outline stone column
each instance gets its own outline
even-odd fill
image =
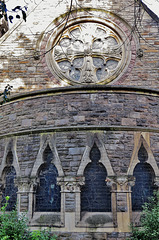
[[[154,184],[157,188],[159,191],[159,176],[156,176],[154,180]]]
[[[126,232],[130,231],[131,217],[132,208],[131,203],[131,186],[133,186],[134,182],[134,178],[132,175],[131,177],[127,176],[119,176],[116,178],[117,188],[117,215],[118,231],[124,232],[128,231]]]
[[[106,185],[110,188],[111,194],[111,207],[112,205],[111,209],[112,207],[113,221],[114,227],[117,227],[117,201],[116,203],[117,195],[116,197],[117,193],[117,189],[116,178],[114,176],[111,176],[107,177],[105,181],[106,181]]]
[[[23,176],[25,177],[19,177],[15,178],[15,184],[18,188],[17,197],[17,207],[18,213],[22,212],[26,212],[27,210],[28,214],[28,218],[29,216],[29,212],[30,214],[29,209],[31,204],[32,204],[29,200],[29,198],[31,182],[30,178]]]
[[[63,215],[63,221],[64,219],[64,213],[69,212],[75,212],[75,221],[77,225],[80,220],[80,195],[81,191],[80,188],[84,183],[84,177],[79,177],[65,176],[61,182],[58,179],[58,184],[61,185],[61,203],[63,203],[61,207],[61,208]]]
[[[29,200],[28,212],[28,216],[29,220],[33,217],[34,209],[35,211],[35,200],[37,187],[38,183],[38,179],[35,177],[31,177],[29,183],[29,198],[28,196]]]
[[[65,212],[65,200],[64,185],[64,177],[57,177],[57,186],[58,184],[61,188],[61,217],[60,215],[61,221],[61,226],[65,226],[65,214],[64,216]]]

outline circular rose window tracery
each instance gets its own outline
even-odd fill
[[[128,65],[130,52],[125,50],[124,36],[124,32],[118,27],[114,24],[111,23],[107,24],[106,21],[95,21],[90,19],[80,21],[78,18],[78,21],[74,20],[61,34],[62,28],[56,36],[52,34],[47,44],[47,49],[52,49],[49,53],[49,57],[47,57],[47,62],[51,71],[55,75],[62,80],[71,84],[85,84],[104,83],[108,83],[117,78],[122,72],[126,65]]]

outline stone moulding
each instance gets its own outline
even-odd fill
[[[98,130],[103,131],[126,131],[159,132],[158,117],[159,91],[157,90],[144,88],[120,86],[114,86],[91,85],[87,86],[69,87],[54,89],[46,89],[27,93],[12,95],[9,102],[1,106],[0,121],[1,131],[0,138],[23,135],[31,134],[68,131],[75,131],[90,130],[94,131]],[[59,109],[64,112],[63,117],[60,113]],[[2,127],[6,124],[12,127]],[[23,107],[23,113],[19,110]],[[150,117],[153,113],[153,119]],[[93,106],[99,106],[96,108]]]
[[[132,31],[131,27],[122,19],[117,15],[108,11],[97,9],[90,9],[78,9],[78,11],[72,11],[66,28],[64,20],[65,14],[54,20],[47,28],[48,34],[41,36],[37,43],[37,50],[42,54],[47,52],[44,59],[42,60],[44,68],[51,79],[55,78],[62,83],[66,85],[81,85],[98,83],[107,84],[112,81],[116,82],[122,76],[131,71],[135,62],[136,52],[139,46],[138,40],[136,36]],[[53,29],[58,26],[55,31],[51,31],[51,35],[49,30]]]
[[[13,101],[18,101],[27,99],[31,98],[40,97],[51,95],[60,94],[68,94],[75,93],[75,92],[79,94],[82,92],[92,92],[90,93],[101,91],[113,93],[120,92],[120,93],[135,94],[150,95],[155,96],[159,96],[159,90],[152,88],[135,87],[122,85],[118,86],[119,85],[111,85],[109,86],[92,84],[92,85],[77,86],[53,88],[46,89],[33,91],[29,92],[20,93],[14,94],[9,97],[10,102],[9,102],[5,104],[9,104]],[[0,105],[3,101],[0,97]]]

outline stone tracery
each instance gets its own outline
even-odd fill
[[[122,58],[122,48],[120,45],[120,40],[118,35],[110,28],[104,25],[91,22],[83,22],[85,23],[77,24],[67,29],[64,31],[62,38],[54,49],[52,53],[52,59],[54,59],[56,67],[61,73],[64,76],[70,80],[79,83],[97,83],[105,80],[113,76],[117,70],[121,62]]]

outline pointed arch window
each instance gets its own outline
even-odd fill
[[[58,212],[60,211],[61,201],[60,186],[57,185],[57,180],[58,172],[56,167],[52,162],[53,158],[53,154],[49,146],[47,146],[43,154],[44,164],[41,165],[38,176],[39,178],[39,182],[36,193],[36,202],[35,211],[46,212],[50,212],[55,211],[53,212]]]
[[[105,180],[107,176],[107,172],[105,168],[102,163],[99,162],[101,155],[99,150],[96,144],[94,144],[90,152],[90,157],[91,161],[86,167],[84,173],[85,181],[85,185],[82,187],[81,192],[81,211],[96,212],[110,212],[111,210],[111,194],[109,189],[106,185]]]
[[[148,202],[149,196],[150,198],[153,194],[154,189],[155,190],[154,184],[154,180],[155,174],[153,169],[150,164],[149,165],[146,161],[148,160],[148,154],[143,144],[142,144],[139,150],[138,154],[138,158],[140,162],[141,163],[138,163],[134,169],[134,170],[133,174],[136,180],[135,179],[135,184],[132,188],[132,210],[135,211],[141,211],[142,209],[142,205],[146,202]]]
[[[3,173],[4,179],[4,187],[2,193],[2,205],[6,202],[5,197],[8,196],[10,197],[8,203],[8,205],[6,209],[8,211],[13,211],[11,210],[15,209],[17,201],[17,193],[18,189],[15,185],[14,182],[15,176],[16,178],[16,173],[15,169],[12,165],[13,161],[13,155],[11,151],[10,151],[7,156],[6,161],[7,165],[4,169]]]

